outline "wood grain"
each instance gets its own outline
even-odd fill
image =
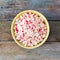
[[[10,30],[11,26],[11,21],[0,21],[0,41],[5,40],[10,40],[11,42],[12,38]]]
[[[0,42],[0,60],[9,60],[7,59],[12,60],[21,60],[19,59],[24,60],[40,60],[40,59],[44,60],[42,59],[47,60],[59,60],[60,58],[60,43],[58,42],[51,43],[53,42],[49,43],[47,43],[40,47],[36,49],[31,50],[27,50],[20,47],[14,42]]]
[[[60,0],[0,0],[0,60],[60,60],[60,21],[57,20],[60,20]],[[30,9],[36,10],[40,12],[45,15],[48,20],[49,20],[50,30],[50,34],[48,39],[46,43],[42,46],[36,49],[31,50],[27,50],[22,48],[15,43],[13,39],[10,30],[11,32],[11,24],[14,17],[20,12],[24,10],[27,10]],[[50,21],[50,20],[54,20],[55,21]]]
[[[11,22],[13,21],[4,21],[6,20],[2,21],[1,19],[0,24],[0,41],[8,41],[6,40],[11,41],[13,41],[13,39],[11,35],[11,31],[10,33],[11,29]],[[60,21],[49,21],[50,27],[50,35],[47,41],[53,41],[51,42],[56,41],[60,42]]]
[[[37,0],[39,1],[35,0],[0,0],[0,19],[3,20],[3,19],[6,20],[6,19],[11,20],[15,17],[17,13],[22,12],[20,11],[31,9],[36,10],[42,13],[46,16],[48,20],[60,20],[60,0]]]

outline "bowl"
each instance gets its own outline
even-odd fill
[[[33,49],[38,47],[44,44],[47,39],[49,35],[49,29],[50,31],[49,26],[49,24],[47,20],[44,15],[39,12],[32,10],[26,10],[24,11],[23,11],[16,15],[16,16],[13,20],[11,26],[11,33],[14,40],[18,45],[26,49]],[[41,40],[43,41],[41,41],[35,45],[31,46],[26,46],[20,42],[18,42],[20,41],[16,39],[15,32],[14,28],[15,26],[16,21],[19,21],[17,19],[19,18],[26,13],[26,11],[28,15],[29,13],[27,12],[31,12],[32,15],[34,15],[34,14],[38,16],[40,18],[41,16],[41,20],[43,20],[45,24],[46,28],[46,32],[45,37]],[[34,35],[33,33],[32,35]],[[37,21],[38,21],[38,20],[37,19]],[[35,23],[36,23],[36,22],[35,21]],[[41,33],[40,32],[40,34],[41,34]],[[42,35],[41,36],[42,38]],[[37,37],[38,37],[38,36],[37,35]],[[29,45],[29,44],[28,43],[28,45]]]

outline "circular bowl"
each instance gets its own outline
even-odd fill
[[[32,10],[28,10],[21,12],[18,14],[16,16],[13,20],[12,24],[11,25],[11,33],[13,38],[18,45],[24,48],[29,49],[33,49],[38,47],[44,44],[44,43],[47,39],[49,35],[49,29],[50,31],[49,26],[49,24],[47,20],[44,15],[39,12]],[[46,24],[47,28],[47,33],[45,37],[42,42],[41,42],[35,46],[29,47],[27,47],[23,45],[17,41],[15,35],[14,36],[14,31],[13,27],[14,29],[14,24],[17,18],[18,18],[23,14],[26,12],[28,12],[29,11],[38,15],[42,17],[44,20]]]

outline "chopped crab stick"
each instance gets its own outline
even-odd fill
[[[42,41],[43,41],[43,40],[45,37],[47,32],[47,28],[45,23],[42,17],[41,17],[36,14],[29,12],[27,12],[25,13],[17,19],[16,20],[14,28],[15,33],[16,37],[17,40],[25,46],[32,46],[36,45]]]

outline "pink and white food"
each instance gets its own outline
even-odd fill
[[[47,27],[45,22],[43,18],[40,16],[34,13],[30,12],[25,12],[25,13],[18,18],[17,18],[15,23],[14,26],[14,33],[17,41],[20,41],[18,42],[23,44],[23,45],[28,47],[29,45],[29,47],[34,46],[38,44],[43,41],[43,40],[46,36],[47,32]]]

